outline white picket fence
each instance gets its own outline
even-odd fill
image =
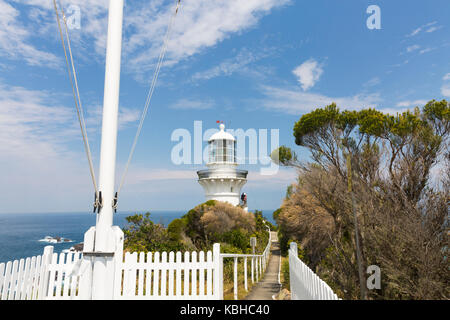
[[[271,239],[269,232],[269,241],[263,253],[259,255],[241,255],[220,253],[220,244],[213,244],[213,251],[185,252],[126,253],[123,257],[123,242],[119,243],[113,258],[109,258],[114,264],[113,299],[122,300],[130,299],[137,300],[179,299],[194,300],[223,300],[223,258],[234,258],[235,262],[234,271],[234,293],[237,300],[237,260],[242,257],[247,265],[247,259],[251,260],[251,282],[257,282],[264,272],[269,258]],[[33,257],[0,264],[0,300],[60,300],[91,299],[93,256],[79,252],[61,253],[53,253],[53,246],[46,246],[42,256]],[[247,291],[247,268],[244,269],[245,287]]]
[[[340,300],[330,287],[321,279],[302,261],[298,257],[298,251],[296,242],[291,242],[289,252],[289,271],[291,294],[291,300]]]
[[[48,288],[48,267],[53,251],[52,245],[44,248],[44,254],[41,256],[36,256],[29,258],[11,261],[0,264],[0,300],[29,300],[44,299],[46,296],[45,292]]]
[[[214,300],[223,299],[222,260],[220,253],[220,244],[214,244],[213,251],[203,252],[171,252],[139,253],[126,253],[124,261],[116,266],[114,293],[114,299],[131,299],[135,300],[144,299],[160,299],[169,300],[173,299],[194,300]]]

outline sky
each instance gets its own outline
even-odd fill
[[[178,142],[171,138],[176,129],[185,129],[194,134],[194,121],[202,121],[202,131],[217,128],[216,120],[223,121],[229,129],[257,130],[261,138],[265,130],[279,132],[278,144],[292,147],[302,159],[308,159],[307,150],[295,145],[292,128],[303,114],[334,102],[342,109],[355,110],[372,107],[385,112],[394,113],[421,106],[431,99],[441,100],[450,98],[450,4],[449,0],[347,1],[321,0],[310,1],[284,0],[182,0],[181,8],[175,20],[165,60],[119,201],[119,211],[187,210],[204,201],[203,190],[197,181],[196,170],[205,168],[205,164],[175,164],[171,153]],[[91,211],[94,191],[85,154],[53,7],[52,0],[0,0],[0,213]],[[117,155],[117,181],[121,176],[127,160],[175,1],[161,0],[125,0]],[[60,0],[71,23],[70,36],[95,170],[98,179],[106,44],[108,0]],[[248,181],[242,191],[247,193],[249,209],[271,209],[279,208],[288,185],[295,181],[296,172],[282,167],[275,175],[261,175],[261,168],[268,165],[259,162],[255,164],[245,163],[239,167],[249,171]],[[375,11],[366,11],[371,4],[379,7],[380,28],[368,28]]]

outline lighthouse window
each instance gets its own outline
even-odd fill
[[[209,143],[209,151],[210,149],[209,158],[209,162],[215,162],[216,154],[216,149],[215,145],[211,140]]]
[[[234,146],[234,141],[229,140],[228,142],[227,140],[227,162],[234,162],[233,157],[234,159],[234,151],[233,144]]]
[[[217,140],[217,155],[216,162],[222,162],[223,156],[223,140]]]

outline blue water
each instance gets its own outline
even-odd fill
[[[30,213],[10,214],[4,213],[0,215],[0,263],[17,259],[41,255],[45,246],[50,245],[54,246],[54,251],[59,252],[83,241],[84,234],[91,226],[95,226],[96,220],[96,214],[92,213]],[[174,219],[179,218],[187,212],[181,211],[153,211],[150,216],[153,222],[157,223],[161,223],[166,226]],[[115,214],[114,219],[114,224],[122,228],[127,226],[126,217],[134,214],[136,212],[125,212]],[[45,236],[60,237],[73,240],[74,242],[50,244],[39,240],[44,238]],[[271,210],[264,210],[263,214],[269,221],[273,223],[272,214]]]

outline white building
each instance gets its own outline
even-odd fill
[[[206,200],[216,200],[230,203],[236,206],[240,204],[240,199],[241,189],[247,181],[247,177],[248,171],[237,169],[236,152],[236,139],[229,133],[225,132],[225,125],[220,123],[220,131],[212,135],[209,140],[209,157],[207,165],[208,169],[198,171],[199,183],[204,188]]]

